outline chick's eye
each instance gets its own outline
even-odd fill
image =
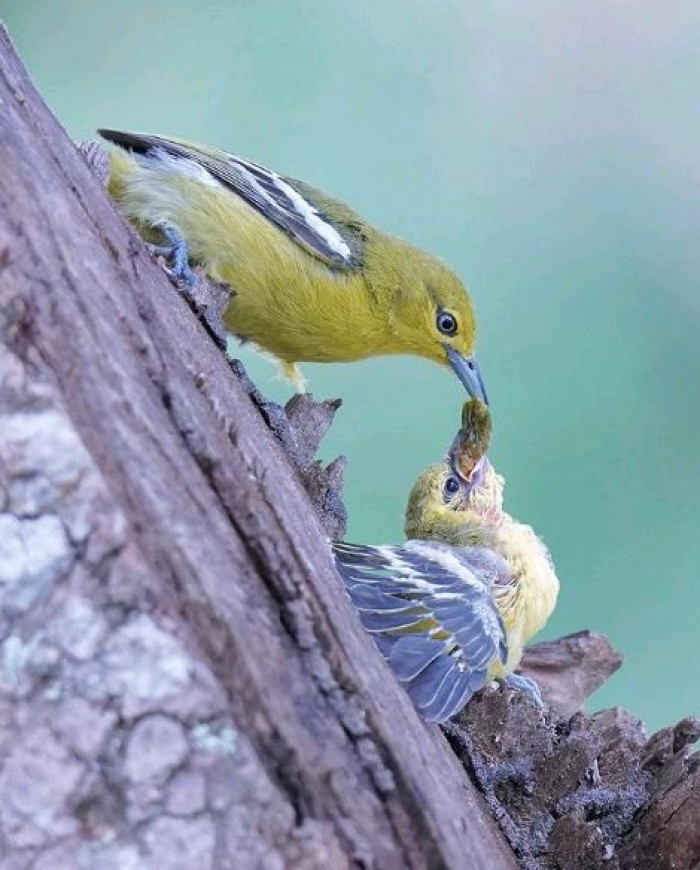
[[[443,334],[449,336],[455,335],[457,331],[457,321],[453,314],[445,311],[439,311],[437,315],[436,322],[437,329]]]
[[[459,484],[458,480],[454,477],[448,477],[444,485],[444,490],[447,496],[453,496],[459,489]]]

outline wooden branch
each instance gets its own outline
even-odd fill
[[[675,726],[664,729],[653,736],[646,746],[643,758],[643,768],[650,778],[651,796],[634,826],[627,835],[620,850],[620,867],[626,870],[681,870],[698,867],[700,855],[700,753],[690,754],[687,749],[700,737],[700,719],[689,716]]]
[[[325,537],[286,454],[216,345],[116,211],[84,160],[38,96],[3,31],[0,40],[0,764],[0,854],[9,867],[254,868],[262,867],[513,868],[515,857],[438,729],[422,724],[364,632],[335,575]]]
[[[605,637],[592,631],[584,630],[565,637],[532,645],[526,649],[519,669],[521,673],[536,680],[546,701],[561,717],[568,718],[581,709],[584,703],[622,664],[622,655],[616,651]]]
[[[525,870],[695,870],[700,860],[700,755],[691,753],[692,744],[700,737],[700,719],[689,717],[649,738],[643,723],[630,712],[616,708],[589,715],[579,713],[567,718],[537,707],[531,699],[507,689],[490,687],[479,694],[457,718],[444,727],[454,748],[477,783]]]

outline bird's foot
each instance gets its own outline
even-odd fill
[[[531,678],[510,672],[505,678],[504,683],[511,688],[526,692],[535,702],[538,707],[542,708],[544,705],[540,689],[536,682]]]
[[[148,244],[149,249],[155,256],[162,256],[170,263],[170,268],[165,270],[169,276],[177,282],[181,282],[191,288],[196,282],[196,276],[189,265],[189,253],[186,241],[179,231],[169,224],[163,224],[158,227],[165,237],[167,243],[164,245]]]

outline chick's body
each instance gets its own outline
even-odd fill
[[[202,264],[210,277],[229,283],[236,292],[224,317],[228,330],[277,356],[291,373],[296,362],[349,362],[376,355],[413,353],[447,366],[447,346],[465,360],[472,354],[475,341],[474,315],[469,297],[458,277],[434,256],[372,227],[346,205],[307,185],[221,151],[165,138],[102,131],[107,138],[123,147],[112,151],[109,190],[123,211],[148,239],[164,227],[175,228],[185,241],[191,259]],[[457,330],[441,332],[436,323],[442,311],[452,316]]]
[[[460,489],[453,498],[445,491],[446,480],[455,478],[449,461],[434,465],[425,470],[418,479],[409,498],[405,530],[408,538],[439,541],[457,547],[485,547],[501,556],[505,561],[509,572],[490,588],[505,627],[508,653],[505,663],[494,659],[489,670],[489,678],[505,676],[517,668],[525,645],[546,623],[554,609],[559,591],[559,583],[548,550],[532,528],[514,519],[502,509],[503,479],[484,457],[474,473],[477,478],[471,490],[460,481]]]
[[[463,424],[447,459],[426,469],[417,480],[408,499],[405,530],[408,541],[395,547],[334,543],[335,562],[366,628],[373,634],[387,660],[422,715],[433,721],[443,721],[456,713],[491,678],[501,678],[532,693],[539,700],[539,691],[532,680],[513,674],[520,661],[525,643],[543,627],[555,606],[560,585],[546,547],[530,527],[516,521],[503,510],[504,479],[496,473],[485,454],[490,436],[490,416],[486,407],[475,400],[464,407]]]

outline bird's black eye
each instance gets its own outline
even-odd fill
[[[452,313],[445,311],[439,311],[437,315],[436,322],[437,329],[444,335],[449,336],[454,336],[458,331],[457,320]]]
[[[445,494],[449,497],[453,496],[459,489],[460,487],[459,481],[453,476],[447,478],[445,482],[444,487]]]

